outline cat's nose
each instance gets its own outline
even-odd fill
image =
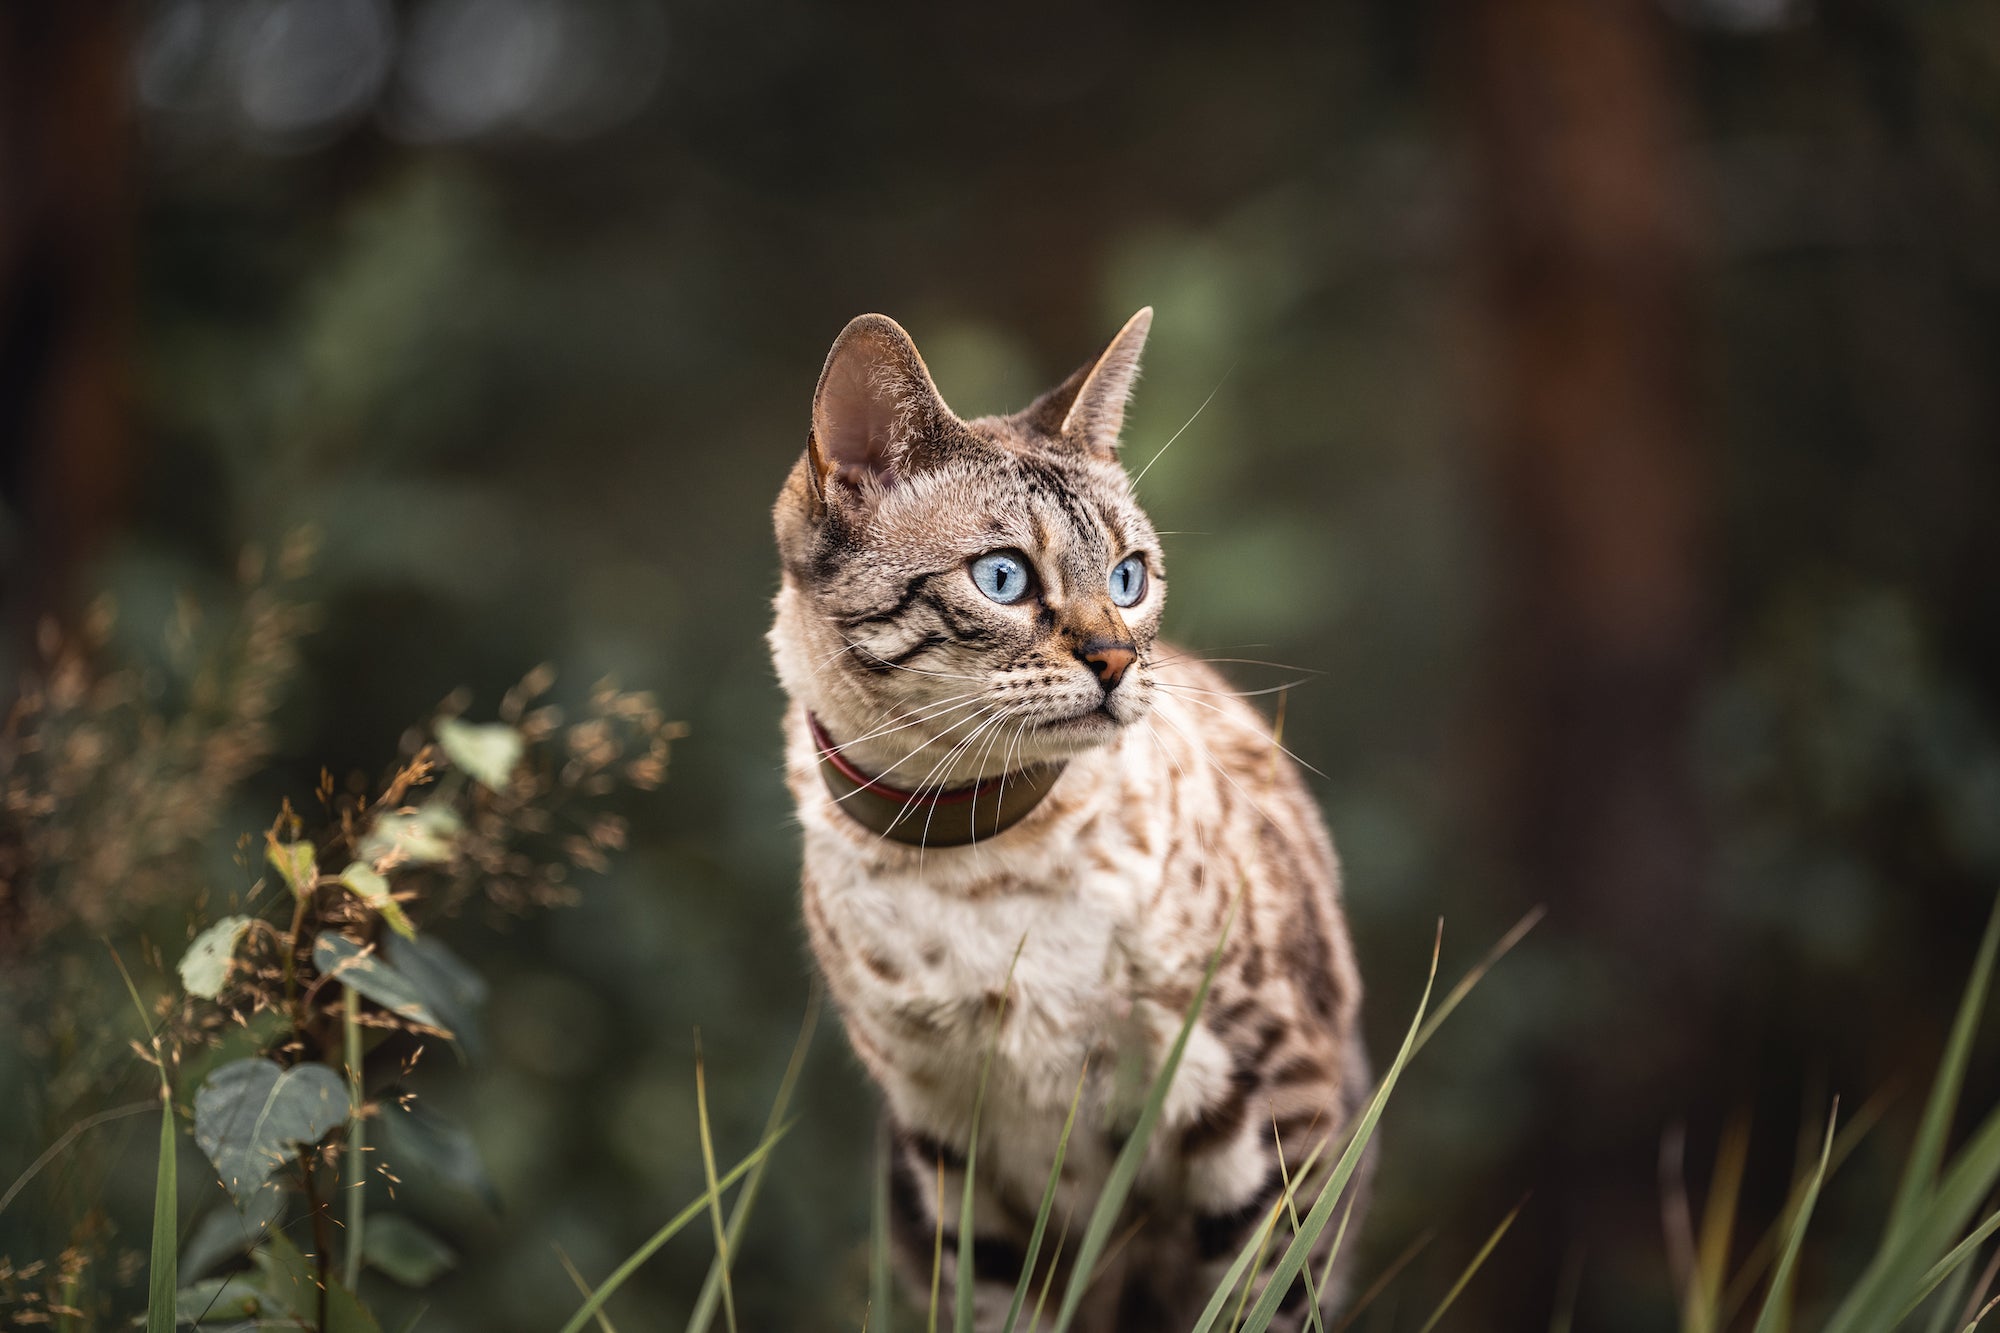
[[[1137,654],[1133,646],[1129,644],[1097,639],[1077,649],[1077,655],[1093,669],[1106,693],[1116,687],[1123,675],[1136,659]]]

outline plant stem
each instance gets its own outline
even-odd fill
[[[316,1330],[325,1333],[328,1318],[331,1251],[331,1239],[326,1202],[319,1197],[311,1147],[300,1150],[299,1159],[313,1227],[318,1288]]]
[[[288,1003],[296,997],[296,962],[300,932],[302,930],[311,892],[301,894],[295,893],[295,909],[290,928],[286,936],[287,947],[284,962],[283,976]]]
[[[358,1022],[358,996],[351,987],[343,990],[343,1019],[346,1061],[350,1096],[350,1116],[346,1144],[353,1177],[347,1185],[347,1235],[342,1279],[350,1292],[357,1291],[363,1250],[366,1171],[360,1026]]]

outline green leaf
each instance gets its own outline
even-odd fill
[[[224,988],[236,946],[251,924],[251,917],[233,914],[222,919],[199,934],[190,945],[179,964],[178,969],[185,989],[192,995],[208,999],[215,999]]]
[[[310,892],[317,881],[318,871],[313,843],[303,840],[291,843],[281,843],[272,838],[267,845],[267,858],[294,894],[301,897]]]
[[[445,719],[437,725],[436,732],[439,743],[452,763],[484,786],[496,792],[503,791],[523,752],[524,742],[520,732],[505,724],[470,724],[458,719]]]
[[[324,933],[315,940],[312,960],[322,975],[331,977],[404,1020],[451,1034],[442,1019],[429,1007],[422,992],[404,975],[390,966],[383,958],[336,934]]]
[[[313,1144],[347,1118],[347,1090],[333,1071],[321,1064],[304,1064],[288,1070],[267,1059],[246,1059],[215,1070],[195,1098],[195,1139],[215,1166],[224,1185],[240,1203],[248,1200],[277,1168],[286,1162],[298,1147]]]
[[[456,1265],[457,1256],[450,1248],[424,1228],[400,1213],[371,1217],[363,1246],[364,1261],[404,1286],[414,1288],[426,1286]]]
[[[400,1178],[426,1177],[479,1200],[490,1210],[497,1212],[501,1202],[471,1136],[461,1126],[430,1110],[423,1102],[386,1099],[384,1112],[370,1122],[375,1139],[377,1160]]]
[[[478,1017],[486,1002],[489,989],[485,981],[444,944],[432,936],[384,941],[383,951],[388,964],[406,978],[424,1004],[442,1020],[442,1026],[475,1058],[481,1047]]]
[[[291,1032],[290,1019],[281,1009],[269,1008],[228,1022],[205,1039],[209,1044],[185,1047],[175,1074],[175,1087],[182,1100],[189,1100],[213,1071],[233,1061],[262,1055],[281,1045]]]
[[[288,1316],[296,1311],[287,1301],[266,1291],[255,1278],[247,1274],[231,1274],[225,1277],[205,1279],[179,1291],[174,1298],[177,1323],[206,1328]]]
[[[281,1222],[288,1197],[276,1187],[258,1190],[240,1208],[227,1198],[210,1210],[197,1225],[181,1251],[179,1265],[182,1275],[189,1278],[203,1278],[222,1262],[250,1251]]]
[[[463,821],[450,805],[441,801],[435,801],[416,809],[391,811],[378,815],[357,851],[357,856],[381,871],[399,865],[426,865],[447,863],[455,857],[458,837],[463,830]]]
[[[340,873],[339,882],[367,907],[380,915],[393,931],[405,938],[416,938],[416,932],[402,906],[393,897],[388,879],[366,862],[356,860]]]
[[[315,1265],[282,1233],[275,1233],[252,1255],[262,1277],[262,1286],[273,1298],[291,1300],[296,1310],[316,1310],[321,1285]],[[322,1333],[380,1333],[379,1325],[350,1290],[329,1276],[325,1282],[327,1318]]]

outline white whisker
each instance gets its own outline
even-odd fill
[[[1248,719],[1201,699],[1183,696],[1182,701],[1212,710],[1234,725],[1251,730],[1261,738],[1267,740],[1294,762],[1323,779],[1332,780],[1322,771],[1305,761],[1271,735],[1261,722],[1253,723]]]
[[[1213,399],[1239,363],[1234,363],[1186,422],[1156,453],[1133,479],[1131,484],[1135,489],[1146,473],[1172,445],[1198,418]]]

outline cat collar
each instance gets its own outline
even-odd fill
[[[839,810],[882,837],[917,847],[952,847],[992,838],[1017,824],[1040,804],[1067,766],[1062,761],[1037,765],[983,779],[969,786],[904,790],[865,775],[836,747],[817,718],[808,711],[807,720],[825,784]]]

